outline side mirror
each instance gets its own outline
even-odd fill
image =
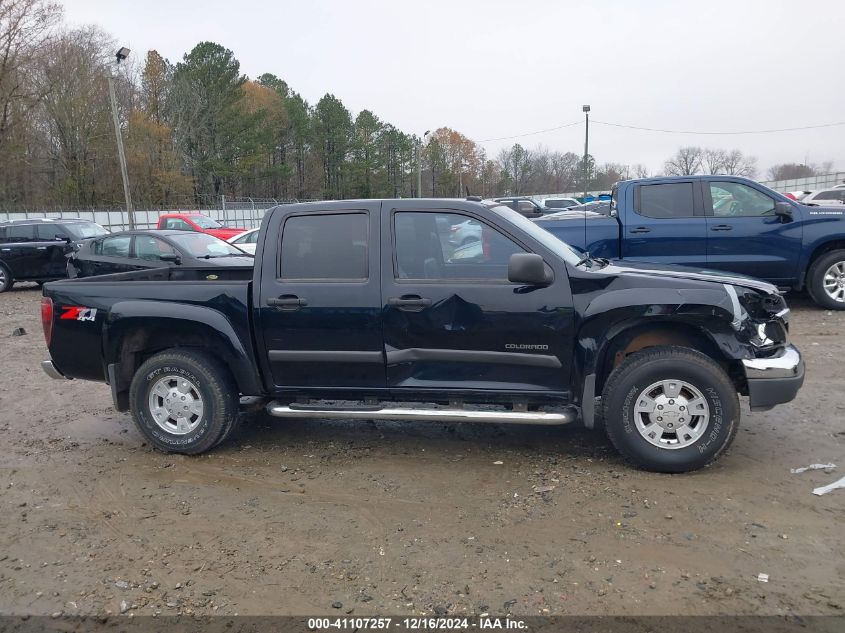
[[[792,206],[789,202],[780,201],[775,203],[774,214],[781,219],[782,222],[791,222],[793,219],[793,215]]]
[[[160,260],[167,262],[171,262],[177,265],[180,265],[182,261],[180,255],[170,253],[166,253],[159,256]]]
[[[70,237],[65,235],[57,234],[54,236],[55,241],[63,241],[69,244],[72,241]]]
[[[531,253],[517,253],[510,256],[508,264],[508,280],[511,282],[539,286],[546,285],[550,282],[547,277],[543,258],[539,255]]]

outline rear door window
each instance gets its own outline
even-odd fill
[[[58,237],[63,238],[67,236],[61,225],[45,224],[36,225],[36,238],[40,241],[55,241]]]
[[[116,236],[103,239],[97,246],[99,251],[97,254],[108,257],[124,257],[128,258],[130,250],[131,236]]]
[[[147,235],[135,235],[134,254],[135,258],[151,261],[160,261],[162,255],[178,255],[177,251],[171,246],[160,239]]]
[[[293,216],[286,219],[282,231],[280,266],[280,278],[287,280],[366,280],[368,276],[368,216],[363,213],[340,213]]]
[[[34,240],[34,229],[33,225],[22,225],[11,224],[6,229],[6,242],[26,242]]]
[[[683,182],[681,183],[670,183],[647,185],[641,185],[638,189],[638,206],[637,211],[639,215],[652,218],[678,218],[695,216],[694,193],[692,182]]]

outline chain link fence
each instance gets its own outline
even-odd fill
[[[831,188],[836,185],[845,184],[845,172],[837,172],[828,174],[814,176],[805,178],[773,181],[760,181],[760,183],[774,190],[782,193],[796,191],[812,191]]]
[[[199,208],[147,209],[137,209],[132,213],[136,229],[152,229],[156,227],[160,216],[170,213],[201,213],[215,220],[224,226],[247,229],[258,228],[267,210],[281,204],[290,204],[312,200],[236,197],[221,196],[218,204]],[[129,220],[127,212],[122,209],[77,209],[73,210],[57,209],[45,211],[0,211],[0,222],[12,220],[22,220],[35,218],[84,219],[98,223],[112,232],[129,229]]]

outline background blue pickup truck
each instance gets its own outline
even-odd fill
[[[748,179],[729,176],[687,176],[629,180],[618,183],[613,190],[610,215],[569,212],[556,213],[536,220],[538,224],[569,244],[598,257],[716,269],[764,279],[783,289],[807,290],[818,304],[829,309],[845,310],[845,208],[803,205]]]

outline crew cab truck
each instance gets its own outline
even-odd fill
[[[773,285],[753,279],[643,264],[620,265],[585,257],[514,210],[496,203],[465,200],[364,200],[286,205],[268,210],[259,233],[254,268],[218,270],[219,277],[182,267],[55,282],[44,285],[42,318],[51,359],[42,363],[49,376],[108,382],[117,411],[130,410],[140,432],[159,450],[198,454],[225,440],[238,423],[239,397],[265,400],[267,414],[281,418],[429,420],[439,422],[483,422],[554,425],[580,421],[592,428],[600,417],[615,447],[638,467],[667,472],[690,471],[711,462],[728,447],[736,433],[740,414],[738,394],[748,394],[753,411],[793,400],[805,377],[799,351],[788,342],[788,309]],[[450,228],[469,219],[481,225],[480,239],[472,245],[451,245]]]
[[[610,215],[588,217],[566,212],[536,220],[540,225],[564,241],[595,256],[639,262],[686,265],[701,269],[723,270],[764,279],[783,289],[807,290],[816,303],[828,309],[845,310],[845,207],[807,206],[745,178],[726,176],[686,176],[622,181],[613,188]]]

